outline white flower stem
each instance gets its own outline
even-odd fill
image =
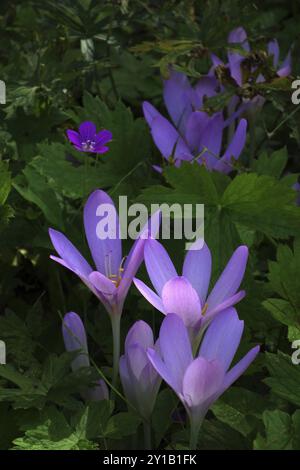
[[[113,387],[116,387],[119,370],[120,347],[120,325],[121,315],[119,314],[114,314],[114,312],[111,316],[111,321],[113,337],[113,372],[112,381]]]

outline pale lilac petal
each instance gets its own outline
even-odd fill
[[[245,272],[248,256],[248,248],[245,246],[241,246],[236,249],[215,285],[207,300],[208,305],[211,310],[217,306],[236,293],[242,281]]]
[[[140,292],[145,298],[148,302],[152,304],[156,309],[165,314],[166,313],[161,299],[157,294],[148,287],[141,281],[135,278],[134,281],[133,279],[135,285]]]
[[[236,81],[238,85],[242,86],[242,79],[241,62],[245,59],[242,55],[236,52],[228,51],[228,58],[231,75]],[[249,44],[247,40],[247,35],[245,31],[241,26],[232,31],[229,35],[228,40],[229,44],[240,44],[244,50],[249,52],[250,48]]]
[[[228,370],[239,345],[243,331],[244,326],[244,322],[239,320],[236,310],[231,308],[220,313],[211,323],[206,332],[199,351],[199,356],[203,357],[209,361],[216,360],[222,365],[224,372]]]
[[[51,258],[56,261],[74,271],[78,275],[84,278],[88,278],[89,274],[93,271],[90,265],[75,247],[62,233],[57,231],[53,229],[49,229],[49,235],[51,239],[53,245],[55,249],[60,256],[63,262],[59,261],[56,257]]]
[[[285,77],[291,74],[292,72],[292,64],[291,49],[290,49],[286,57],[281,65],[280,69],[277,71],[277,75],[282,76],[280,77]]]
[[[109,296],[108,297],[112,296],[116,294],[117,289],[114,283],[109,279],[98,271],[93,271],[89,276],[89,280],[94,287],[105,296]]]
[[[122,257],[120,233],[118,216],[112,200],[104,191],[96,190],[89,197],[84,208],[84,223],[87,240],[95,263],[98,271],[108,277],[112,275],[118,275]],[[100,239],[100,236],[103,236],[102,232],[107,233],[107,238]]]
[[[217,305],[217,306],[212,309],[208,306],[208,308],[204,318],[203,325],[208,323],[209,322],[220,312],[226,309],[231,307],[242,300],[245,297],[246,293],[244,290],[239,291],[239,292],[228,298],[223,302]]]
[[[124,270],[122,275],[122,279],[118,288],[118,297],[121,302],[124,300],[132,283],[133,279],[137,272],[144,258],[144,248],[146,240],[138,238],[135,242],[128,256],[124,265]]]
[[[277,68],[279,60],[279,55],[280,53],[278,41],[275,39],[274,39],[268,43],[268,55],[273,56],[273,67],[276,68]]]
[[[225,153],[220,160],[215,163],[214,169],[219,172],[228,173],[233,170],[231,160],[233,159],[237,160],[239,157],[245,145],[247,134],[247,122],[245,119],[241,119],[236,130],[234,135]]]
[[[119,364],[120,380],[121,379],[123,389],[126,396],[126,397],[130,403],[134,404],[135,402],[134,389],[132,383],[132,378],[130,373],[128,369],[127,360],[125,356],[126,355],[124,355],[120,357]]]
[[[147,351],[147,355],[149,360],[154,368],[157,372],[165,381],[176,393],[180,394],[182,390],[182,384],[177,380],[177,376],[176,375],[172,375],[172,371],[170,371],[159,355],[154,349],[150,348]]]
[[[146,351],[138,344],[131,344],[126,351],[127,360],[127,364],[130,375],[132,375],[137,382],[140,381],[141,376],[144,369],[147,365],[149,361]]]
[[[85,400],[91,401],[95,401],[108,400],[109,398],[109,393],[108,388],[104,380],[100,378],[95,386],[84,391],[82,394]]]
[[[139,234],[139,238],[136,239],[128,255],[124,264],[124,270],[121,283],[120,284],[118,292],[119,299],[124,299],[131,285],[132,281],[138,270],[144,258],[144,252],[145,240],[151,237],[156,237],[159,231],[160,224],[161,220],[161,214],[160,209],[153,214],[142,228]]]
[[[249,44],[247,40],[247,34],[244,28],[242,27],[238,27],[231,31],[228,36],[228,43],[235,43],[240,44],[243,48],[245,50],[249,52],[250,48]]]
[[[177,131],[173,126],[168,120],[161,116],[158,116],[152,120],[151,131],[153,139],[156,145],[161,153],[167,160],[171,157],[182,160],[187,160],[192,159],[192,155],[188,147],[182,138]]]
[[[222,385],[222,393],[229,387],[241,376],[254,360],[259,352],[260,348],[261,347],[257,346],[253,348],[226,374],[224,381]]]
[[[201,406],[219,390],[224,380],[224,371],[221,364],[217,361],[209,361],[201,357],[197,357],[188,367],[183,378],[183,397],[188,407],[192,408]]]
[[[94,123],[90,121],[86,121],[82,123],[81,123],[79,127],[79,132],[81,137],[83,141],[92,140],[96,139],[95,138],[96,132],[96,127]]]
[[[154,343],[153,333],[151,327],[145,322],[141,320],[135,322],[133,326],[130,329],[127,335],[125,342],[125,351],[131,346],[135,344],[139,344],[145,350],[150,347],[153,347]]]
[[[157,241],[153,239],[146,240],[144,254],[145,262],[148,274],[153,285],[158,294],[161,295],[162,289],[166,282],[177,275],[175,268],[167,252],[161,244]]]
[[[204,99],[207,98],[211,97],[216,95],[216,90],[218,86],[218,82],[216,78],[212,76],[204,76],[200,78],[195,87],[195,91],[198,99],[198,103],[197,103],[199,107],[202,107],[204,103]]]
[[[199,320],[201,316],[201,304],[197,292],[186,278],[178,276],[171,279],[164,285],[162,292],[162,300],[164,308],[167,313],[175,313],[181,318],[187,327],[193,327]]]
[[[186,123],[185,138],[188,144],[190,149],[198,151],[201,141],[204,132],[207,126],[211,119],[207,113],[200,111],[196,111],[191,113]]]
[[[81,320],[79,316],[74,312],[69,312],[64,316],[62,330],[65,347],[68,352],[78,351],[82,351],[72,362],[71,366],[74,371],[82,367],[89,367],[89,362],[88,351],[86,334],[85,329]]]
[[[193,360],[190,341],[187,329],[179,316],[171,313],[167,315],[163,321],[160,329],[159,342],[161,355],[169,374],[172,378],[172,381],[175,385],[175,391],[182,391],[182,382],[184,374],[188,366]]]
[[[213,53],[211,53],[210,57],[212,61],[214,67],[216,67],[220,65],[224,65],[224,62],[217,56]]]
[[[206,163],[207,166],[211,171],[218,160],[220,154],[223,134],[224,121],[222,113],[216,113],[209,121],[205,129],[201,140],[201,144],[198,150],[203,153],[199,162],[202,161]],[[209,150],[203,152],[204,148],[206,148]]]
[[[210,281],[211,273],[212,260],[210,251],[207,245],[204,243],[203,247],[199,250],[191,249],[186,254],[184,261],[182,274],[187,278],[195,290],[197,291],[202,307],[204,306]]]
[[[169,79],[164,81],[164,90],[163,94],[166,107],[171,118],[176,128],[182,131],[184,130],[186,120],[192,111],[191,100],[192,102],[193,90],[188,79],[183,73],[175,71],[171,71]]]
[[[152,126],[152,121],[153,123],[154,118],[159,117],[159,116],[162,117],[161,113],[150,103],[146,101],[144,101],[143,104],[143,111],[145,119],[150,127]]]

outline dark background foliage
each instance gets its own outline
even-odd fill
[[[1,38],[0,45],[1,78],[7,85],[7,104],[0,106],[0,337],[7,344],[7,365],[0,367],[0,449],[52,449],[135,448],[143,445],[136,436],[140,423],[121,400],[115,404],[95,403],[85,407],[77,392],[83,383],[89,383],[98,375],[94,369],[85,374],[71,374],[70,365],[73,355],[65,354],[61,334],[61,317],[72,309],[83,317],[89,336],[90,354],[98,367],[109,376],[111,361],[111,332],[107,314],[77,278],[48,259],[52,250],[47,231],[50,226],[63,231],[83,252],[87,253],[82,221],[82,211],[87,195],[95,188],[106,189],[116,201],[119,195],[126,194],[131,202],[197,202],[206,204],[206,239],[213,253],[215,279],[234,249],[242,242],[250,247],[250,259],[244,286],[248,294],[237,308],[246,325],[240,355],[258,342],[262,352],[246,374],[215,404],[207,416],[199,440],[199,449],[300,449],[300,366],[291,364],[292,341],[300,338],[300,210],[295,204],[295,193],[291,187],[300,172],[300,132],[298,108],[291,103],[291,77],[277,82],[271,75],[260,91],[267,99],[262,112],[255,118],[255,135],[250,138],[236,170],[230,177],[207,172],[205,168],[184,165],[179,169],[170,166],[161,177],[152,170],[152,164],[161,160],[142,116],[141,103],[147,98],[164,112],[161,76],[167,76],[170,63],[195,81],[208,70],[210,51],[225,58],[228,32],[239,25],[247,30],[253,51],[265,51],[268,40],[277,37],[283,58],[292,45],[294,78],[299,71],[299,39],[300,5],[299,1],[267,0],[263,2],[171,0],[159,1],[34,0],[30,1],[2,0],[0,7]],[[177,398],[164,387],[159,396],[153,419],[155,446],[161,448],[188,448],[186,424],[174,414]],[[113,132],[114,139],[107,154],[98,162],[74,151],[64,136],[67,128],[75,128],[85,118]],[[122,337],[136,319],[146,319],[157,331],[162,315],[150,307],[132,286],[122,321]],[[170,241],[165,245],[179,266],[184,254],[184,242]],[[206,103],[210,110],[223,108],[228,97],[225,92],[220,98]],[[225,82],[226,92],[232,92],[232,84]],[[87,48],[89,38],[93,40],[94,50]],[[140,277],[146,277],[142,267]]]

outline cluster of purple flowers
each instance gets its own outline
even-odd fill
[[[206,244],[200,249],[189,249],[184,261],[182,275],[178,275],[165,249],[155,238],[160,222],[160,213],[154,214],[140,233],[124,264],[122,260],[120,229],[116,227],[116,237],[103,239],[97,237],[96,227],[99,222],[102,204],[111,206],[112,211],[116,211],[113,202],[105,192],[97,190],[89,197],[84,209],[84,221],[86,236],[97,270],[93,269],[71,242],[60,232],[50,229],[50,237],[59,257],[51,256],[51,258],[73,272],[84,282],[103,304],[111,319],[114,339],[114,365],[113,384],[116,384],[118,369],[126,398],[146,422],[150,420],[162,379],[174,390],[185,408],[190,419],[192,434],[191,446],[195,446],[200,425],[209,407],[244,371],[254,359],[260,348],[255,347],[240,361],[233,368],[229,369],[241,339],[243,324],[233,306],[242,299],[245,293],[239,289],[245,270],[249,250],[244,245],[236,249],[220,277],[208,294],[211,274],[211,253]],[[141,293],[154,307],[165,315],[157,342],[149,325],[142,321],[137,321],[131,328],[126,338],[124,355],[119,359],[119,327],[125,299],[133,281]],[[67,351],[79,351],[72,364],[73,371],[90,365],[85,329],[80,318],[76,313],[70,312],[65,316],[63,324],[63,337]],[[101,379],[92,388],[82,390],[82,397],[87,400],[109,399],[107,384]],[[147,271],[156,292],[134,277],[144,259]]]
[[[234,163],[239,157],[244,147],[246,140],[247,120],[239,117],[255,113],[264,104],[264,98],[258,95],[251,99],[242,99],[237,96],[233,96],[228,105],[228,115],[226,119],[222,111],[211,115],[207,114],[203,109],[205,99],[216,95],[225,89],[216,77],[215,71],[219,65],[226,68],[237,87],[242,87],[244,83],[243,69],[244,55],[231,49],[228,53],[228,63],[226,64],[215,55],[211,53],[212,66],[207,75],[201,78],[193,88],[188,79],[183,73],[171,70],[169,78],[163,82],[164,89],[163,94],[165,106],[171,119],[171,122],[167,119],[154,107],[148,102],[144,102],[143,106],[144,116],[149,126],[155,144],[166,161],[180,167],[181,161],[196,161],[200,164],[204,164],[208,169],[224,173],[228,173],[234,169]],[[279,78],[291,74],[291,56],[290,51],[281,65],[279,65],[279,58],[280,52],[277,39],[268,43],[268,55],[272,58],[274,70]],[[250,47],[245,30],[241,26],[230,33],[228,39],[229,45],[238,46],[246,53],[250,54]],[[230,136],[230,140],[224,152],[222,152],[226,131],[230,125],[232,132],[227,132]],[[265,77],[260,73],[257,78],[258,83],[265,81]],[[156,170],[162,172],[162,167],[154,166]]]
[[[186,253],[181,274],[177,272],[166,250],[155,238],[159,230],[160,213],[153,214],[134,243],[127,257],[123,258],[118,217],[112,200],[104,191],[96,190],[89,196],[84,209],[84,224],[86,236],[95,267],[91,266],[76,248],[62,233],[50,229],[50,237],[58,255],[50,257],[76,274],[100,300],[111,318],[114,346],[113,385],[116,386],[118,372],[127,400],[149,425],[162,379],[173,389],[185,409],[190,421],[191,431],[190,448],[196,448],[199,428],[209,408],[231,384],[241,376],[258,354],[260,348],[256,345],[240,360],[231,366],[240,343],[244,326],[234,307],[246,294],[240,288],[247,264],[248,248],[242,245],[235,250],[216,283],[211,285],[212,256],[205,242],[201,249],[192,248]],[[226,64],[212,53],[212,68],[193,87],[183,73],[171,69],[169,78],[164,81],[164,100],[170,121],[148,102],[144,102],[143,110],[155,144],[167,162],[179,167],[183,160],[205,165],[209,171],[229,173],[243,150],[246,141],[247,121],[243,116],[253,115],[264,103],[264,98],[258,95],[250,99],[233,96],[229,102],[226,117],[223,111],[210,115],[204,111],[205,100],[225,90],[217,75],[218,66],[225,69],[238,88],[245,86],[244,60],[251,51],[245,30],[240,27],[231,32],[228,38],[229,50]],[[164,315],[157,340],[147,322],[139,320],[130,328],[125,341],[124,353],[120,358],[120,322],[126,297],[132,282],[149,303]],[[79,316],[71,311],[64,317],[63,334],[66,350],[79,352],[72,364],[73,371],[90,365],[85,329]],[[67,134],[70,141],[79,152],[105,153],[109,148],[105,145],[113,139],[110,131],[104,130],[97,133],[95,125],[89,121],[81,124],[78,132],[68,129]],[[101,220],[99,208],[103,204],[111,206],[116,222],[115,237],[102,239],[97,236],[97,226]],[[291,74],[291,53],[280,65],[278,41],[272,40],[268,45],[267,52],[272,61],[274,72],[279,78]],[[82,390],[82,397],[87,400],[109,399],[107,384],[101,378],[92,388]],[[143,260],[153,289],[135,277]],[[257,84],[266,81],[264,77],[254,65],[250,65]],[[230,135],[230,141],[224,147],[224,134]],[[161,172],[163,168],[155,166],[156,170]],[[294,187],[299,192],[299,182]]]

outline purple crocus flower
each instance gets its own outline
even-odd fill
[[[207,295],[210,281],[212,261],[210,251],[205,242],[201,249],[191,249],[187,252],[183,265],[182,275],[178,275],[176,270],[166,251],[158,241],[148,239],[145,244],[144,257],[148,274],[156,293],[140,280],[134,278],[134,283],[143,296],[157,309],[164,314],[173,313],[178,314],[188,328],[192,338],[205,328],[212,319],[223,310],[239,302],[244,296],[246,292],[238,290],[244,275],[248,256],[248,249],[245,245],[238,247],[233,254],[209,295]]]
[[[110,315],[121,315],[124,302],[134,276],[143,260],[144,243],[149,229],[155,235],[159,226],[159,213],[155,214],[143,230],[133,246],[127,258],[122,258],[121,237],[118,216],[112,199],[103,190],[96,190],[89,197],[84,208],[84,223],[86,238],[97,270],[93,269],[71,242],[60,232],[49,228],[49,234],[53,245],[60,257],[50,256],[54,260],[75,273],[90,289],[100,300]],[[100,238],[98,228],[101,223],[105,226],[107,213],[109,217],[110,231],[105,238]]]
[[[65,347],[68,352],[81,351],[78,355],[72,362],[71,366],[73,371],[75,371],[83,367],[90,367],[86,333],[82,322],[79,316],[73,312],[69,312],[64,316],[62,330]],[[105,399],[109,400],[109,394],[107,386],[103,379],[99,379],[97,383],[93,388],[85,389],[81,392],[82,395],[85,400],[93,401],[97,401]]]
[[[291,50],[287,55],[281,65],[279,65],[279,59],[280,51],[278,41],[274,39],[268,43],[268,55],[273,57],[273,66],[278,76],[283,77],[290,75],[291,71]],[[235,51],[228,51],[228,64],[232,78],[234,79],[239,86],[243,86],[242,63],[245,59],[244,56]],[[250,53],[251,51],[246,32],[243,27],[238,27],[229,33],[228,40],[228,44],[237,44],[244,49],[245,52]],[[214,65],[218,65],[223,64],[221,60],[213,56],[212,58]],[[265,81],[264,77],[261,74],[258,78],[259,82]]]
[[[83,152],[99,153],[100,154],[105,153],[110,149],[105,145],[112,140],[112,133],[107,130],[103,130],[97,133],[96,126],[92,121],[86,121],[81,123],[79,127],[79,132],[72,130],[67,130],[67,135],[69,140],[78,151]]]
[[[128,400],[136,409],[145,420],[149,421],[154,407],[161,380],[159,376],[149,360],[146,352],[148,348],[153,348],[158,351],[157,343],[154,346],[153,333],[148,324],[143,321],[137,321],[128,332],[125,343],[125,354],[120,359],[120,376],[125,394]]]
[[[200,164],[204,164],[210,170],[228,173],[233,169],[231,160],[239,158],[245,144],[247,124],[246,120],[241,120],[225,153],[221,151],[224,129],[231,121],[224,121],[222,111],[211,116],[202,111],[204,98],[215,95],[218,90],[218,83],[215,77],[209,75],[201,78],[195,88],[191,86],[186,76],[179,72],[171,71],[169,79],[164,81],[164,99],[166,107],[172,120],[173,124],[164,117],[148,102],[143,103],[144,116],[151,129],[153,140],[164,158],[169,162],[173,162],[178,167],[183,160],[195,160]],[[160,167],[155,166],[156,170],[161,171]]]
[[[283,62],[279,64],[280,51],[278,41],[274,39],[268,43],[267,51],[269,56],[273,58],[273,66],[276,72],[279,77],[285,77],[291,74],[291,51],[289,51]],[[265,100],[262,96],[258,95],[251,99],[244,99],[242,104],[236,112],[235,109],[239,101],[237,96],[233,97],[228,109],[233,118],[237,118],[241,112],[247,111],[251,115],[264,105]],[[226,64],[230,71],[231,76],[239,86],[243,86],[244,82],[243,77],[243,71],[242,66],[245,56],[236,51],[228,51],[228,64]],[[238,27],[229,33],[228,39],[228,43],[233,45],[236,44],[240,46],[246,53],[250,53],[251,51],[246,32],[243,27]],[[216,55],[212,54],[211,57],[213,64],[212,73],[216,66],[225,65]],[[264,77],[261,73],[257,78],[257,83],[266,81]]]
[[[190,449],[196,449],[198,435],[201,424],[209,408],[244,372],[255,358],[259,351],[259,345],[253,348],[234,366],[229,369],[240,342],[244,326],[244,322],[240,321],[234,308],[229,308],[222,312],[210,325],[205,335],[196,358],[193,357],[192,348],[187,330],[181,318],[174,314],[168,314],[161,325],[159,337],[160,352],[149,347],[148,356],[154,368],[175,392],[184,405],[191,423],[191,436]]]

